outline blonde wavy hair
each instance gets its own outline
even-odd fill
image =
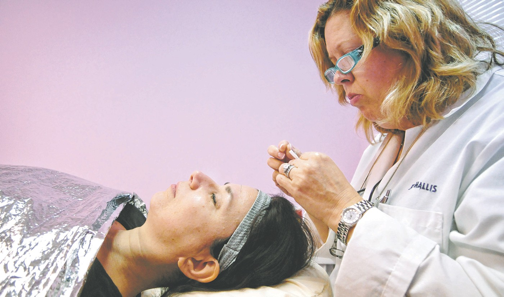
[[[324,72],[334,65],[329,58],[326,48],[324,30],[328,18],[341,11],[346,10],[350,12],[350,19],[354,30],[363,42],[365,48],[363,59],[369,54],[373,47],[374,42],[400,52],[405,56],[406,62],[399,75],[400,79],[392,85],[388,94],[382,103],[381,110],[385,118],[375,124],[360,115],[355,129],[363,129],[369,142],[373,142],[374,129],[382,133],[397,132],[379,127],[382,122],[390,122],[399,124],[402,119],[407,119],[416,125],[427,125],[430,121],[442,118],[442,112],[451,105],[467,90],[475,87],[477,75],[490,68],[495,64],[503,65],[503,52],[497,49],[493,37],[482,29],[470,18],[456,1],[452,0],[332,0],[320,6],[315,23],[309,35],[309,50],[319,70],[321,78],[329,89],[336,90],[341,104],[347,104],[344,90],[341,86],[329,84],[324,77]],[[475,57],[482,52],[490,53],[489,57],[483,61]]]

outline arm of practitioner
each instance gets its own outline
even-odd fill
[[[490,162],[478,173],[460,195],[459,204],[455,210],[452,230],[449,235],[449,246],[447,254],[441,252],[438,245],[396,219],[375,208],[368,210],[356,226],[345,252],[334,287],[334,293],[339,294],[361,296],[373,294],[388,296],[424,296],[428,295],[445,296],[494,296],[503,295],[503,150],[496,150],[496,155],[489,158]],[[303,206],[315,216],[331,224],[332,218],[326,219],[322,216],[337,216],[342,207],[332,207],[331,202],[339,203],[338,198],[328,198],[323,196],[337,197],[339,182],[331,179],[339,176],[335,171],[330,175],[322,176],[322,172],[331,172],[323,166],[316,170],[315,164],[323,164],[315,160],[326,160],[326,156],[314,152],[301,155],[300,160],[289,161],[299,168],[293,168],[290,173],[290,179],[280,173],[275,176],[277,183],[281,186]],[[321,180],[328,185],[326,191],[321,191]],[[363,283],[363,277],[368,279]],[[326,164],[330,168],[334,166]]]

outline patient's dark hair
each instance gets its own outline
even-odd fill
[[[305,221],[296,213],[292,204],[282,196],[273,196],[270,204],[263,218],[252,228],[248,238],[237,257],[236,261],[227,269],[219,274],[215,280],[209,283],[201,283],[184,276],[178,280],[176,285],[172,285],[165,296],[169,296],[176,293],[194,291],[219,291],[275,285],[294,274],[309,264],[315,251],[314,241],[309,228]],[[216,241],[211,248],[211,254],[217,259],[222,248],[228,239]]]

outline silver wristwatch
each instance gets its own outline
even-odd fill
[[[361,218],[364,212],[373,207],[373,204],[367,200],[363,200],[351,206],[344,209],[342,213],[340,222],[339,223],[334,243],[330,251],[331,255],[341,258],[342,256],[342,250],[337,249],[337,240],[341,241],[345,245],[346,245],[349,229],[354,226]],[[337,253],[338,250],[341,253]]]

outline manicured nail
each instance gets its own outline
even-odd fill
[[[280,153],[279,151],[278,155],[278,159],[279,159],[281,160],[285,158],[285,153]]]

